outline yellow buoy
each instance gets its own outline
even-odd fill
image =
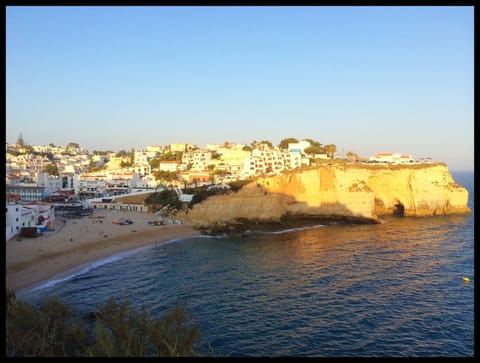
[[[463,277],[463,281],[465,282],[469,282],[471,280],[467,277]]]

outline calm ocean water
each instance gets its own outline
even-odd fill
[[[126,296],[137,307],[147,304],[156,316],[175,305],[185,303],[188,314],[201,329],[201,343],[198,349],[201,353],[218,356],[390,356],[409,357],[444,356],[474,356],[474,215],[467,215],[408,218],[388,217],[381,225],[333,225],[270,233],[252,233],[247,237],[203,237],[183,239],[128,255],[103,261],[68,279],[48,284],[20,298],[35,303],[48,296],[56,295],[85,314],[94,310],[111,295],[122,301]],[[469,190],[469,208],[474,209],[473,172],[453,173],[455,180]],[[463,277],[470,277],[470,283],[463,282]]]

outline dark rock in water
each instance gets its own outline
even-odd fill
[[[327,225],[340,223],[351,224],[375,224],[380,222],[367,218],[340,216],[333,215],[329,216],[294,215],[296,216],[285,215],[281,219],[261,220],[255,220],[240,218],[232,222],[219,222],[204,226],[198,228],[202,234],[208,235],[239,234],[244,238],[249,238],[245,233],[247,231],[266,231],[273,232],[291,228],[306,227],[321,224]]]
[[[96,321],[98,319],[99,313],[93,311],[83,316],[83,320],[86,321]]]

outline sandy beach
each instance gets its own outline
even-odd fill
[[[6,242],[6,287],[12,289],[16,292],[30,288],[80,266],[99,260],[117,253],[135,249],[145,246],[163,243],[173,239],[192,236],[201,234],[188,224],[173,224],[158,226],[152,226],[146,222],[159,220],[153,213],[121,212],[117,213],[105,210],[94,210],[93,216],[84,216],[79,219],[73,219],[57,217],[53,227],[54,231],[44,232],[42,236],[35,238],[23,238],[19,241],[15,237]],[[130,225],[119,225],[111,223],[121,218],[127,218],[134,222]]]

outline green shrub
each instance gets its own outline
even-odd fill
[[[250,179],[231,181],[233,182],[228,183],[228,184],[233,192],[237,192],[239,190],[244,186],[257,179],[258,178],[248,178]]]
[[[83,322],[75,321],[74,317],[69,307],[61,302],[56,298],[50,298],[37,308],[27,303],[17,300],[13,291],[7,292],[6,321],[6,356],[72,356],[83,349],[87,342],[86,330]]]
[[[211,188],[210,190],[207,188],[196,189],[195,191],[191,201],[187,207],[192,208],[194,204],[200,203],[207,199],[208,197],[216,195],[222,195],[228,192],[224,189],[220,188]]]
[[[198,326],[190,324],[183,306],[176,307],[156,320],[144,306],[139,312],[131,307],[127,299],[120,305],[112,297],[99,309],[94,322],[86,321],[71,311],[69,307],[57,298],[49,298],[38,307],[17,300],[13,291],[9,290],[6,297],[6,356],[42,356],[53,357],[64,356],[119,357],[168,356],[197,356],[193,346],[198,342],[199,334]]]
[[[145,203],[150,204],[159,204],[163,206],[167,206],[168,205],[173,208],[180,209],[182,205],[178,195],[174,190],[169,190],[167,189],[160,192],[156,192],[151,194],[145,199]]]

